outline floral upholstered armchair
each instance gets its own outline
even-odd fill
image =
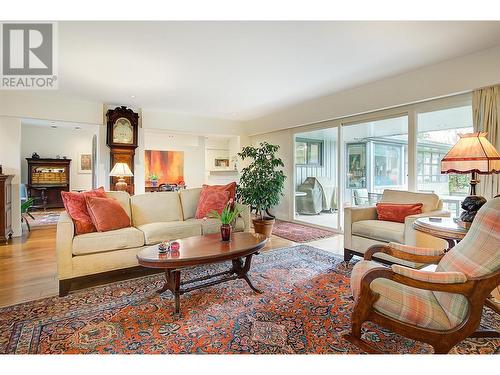
[[[440,249],[422,248],[392,243],[385,245],[374,245],[365,253],[364,260],[354,266],[351,277],[351,287],[355,303],[352,315],[351,332],[345,338],[367,351],[374,351],[361,337],[361,327],[364,321],[371,321],[404,336],[431,344],[437,353],[447,353],[458,343],[468,337],[500,337],[499,331],[476,331],[479,326],[484,304],[491,308],[498,314],[500,309],[489,297],[491,292],[500,284],[500,198],[494,198],[486,203],[479,211],[468,233],[463,240],[448,252]],[[372,261],[372,256],[377,253],[384,253],[404,260],[428,264],[438,264],[435,272],[414,269],[395,264],[389,268]]]

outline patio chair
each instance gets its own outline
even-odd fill
[[[355,303],[351,320],[351,332],[345,338],[367,352],[378,352],[360,337],[363,322],[370,321],[406,337],[424,342],[433,346],[435,353],[447,353],[457,344],[469,337],[500,337],[500,333],[496,331],[478,331],[484,304],[500,314],[500,308],[489,298],[491,293],[500,283],[500,198],[494,198],[485,204],[479,211],[468,233],[462,241],[449,251],[438,249],[415,247],[393,243],[386,245],[374,245],[365,253],[364,260],[354,266],[351,277],[351,287]],[[372,261],[372,256],[377,253],[384,253],[403,260],[429,264],[438,264],[435,272],[417,270],[395,264],[388,268]]]
[[[381,198],[381,194],[375,193],[369,193],[367,189],[365,188],[356,188],[358,189],[353,189],[353,202],[355,206],[364,205],[373,205],[377,203]]]

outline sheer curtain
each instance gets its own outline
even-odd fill
[[[494,145],[497,150],[500,150],[500,85],[496,85],[476,90],[473,93],[472,102],[474,132],[482,131],[487,132],[487,139]],[[495,174],[491,175],[479,175],[480,183],[477,185],[478,195],[483,196],[487,199],[492,199],[495,195],[500,194],[500,174]]]

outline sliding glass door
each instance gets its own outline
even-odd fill
[[[294,140],[295,164],[294,198],[295,202],[295,209],[294,216],[295,220],[314,225],[322,226],[338,230],[338,181],[339,175],[338,170],[339,166],[338,159],[338,128],[332,128],[295,134]]]
[[[468,192],[470,175],[441,174],[440,164],[443,157],[458,140],[459,134],[472,132],[472,113],[470,96],[462,96],[407,106],[370,115],[365,115],[325,123],[325,129],[300,132],[294,135],[295,174],[294,181],[294,218],[299,221],[342,230],[343,207],[377,204],[385,189],[404,190],[437,193],[443,201],[444,209],[449,211],[453,217],[459,216],[461,209],[460,204]]]
[[[346,174],[344,180],[343,202],[344,206],[374,204],[379,200],[384,189],[408,190],[408,116],[395,117],[353,124],[343,125],[342,134],[345,153],[344,158]]]
[[[468,193],[470,174],[441,174],[440,161],[459,139],[459,134],[472,133],[472,110],[471,105],[447,109],[419,113],[417,121],[418,128],[417,139],[417,190],[423,192],[432,192],[438,194],[443,201],[444,209],[448,210],[454,218],[460,215],[461,208],[461,202]]]

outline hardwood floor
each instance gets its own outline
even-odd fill
[[[0,246],[0,307],[19,303],[50,296],[57,295],[58,290],[56,258],[55,252],[56,232],[56,226],[43,226],[32,230],[29,234],[24,233],[23,237],[15,238],[7,245]]]
[[[56,241],[56,225],[42,226],[34,228],[29,233],[25,232],[22,237],[15,238],[7,245],[0,245],[0,307],[7,306],[28,301],[58,295],[57,271],[55,245]],[[267,250],[295,245],[292,241],[273,236],[265,248]],[[127,277],[118,275],[111,279],[101,280],[86,284],[79,287],[91,286],[100,283],[123,279]]]

